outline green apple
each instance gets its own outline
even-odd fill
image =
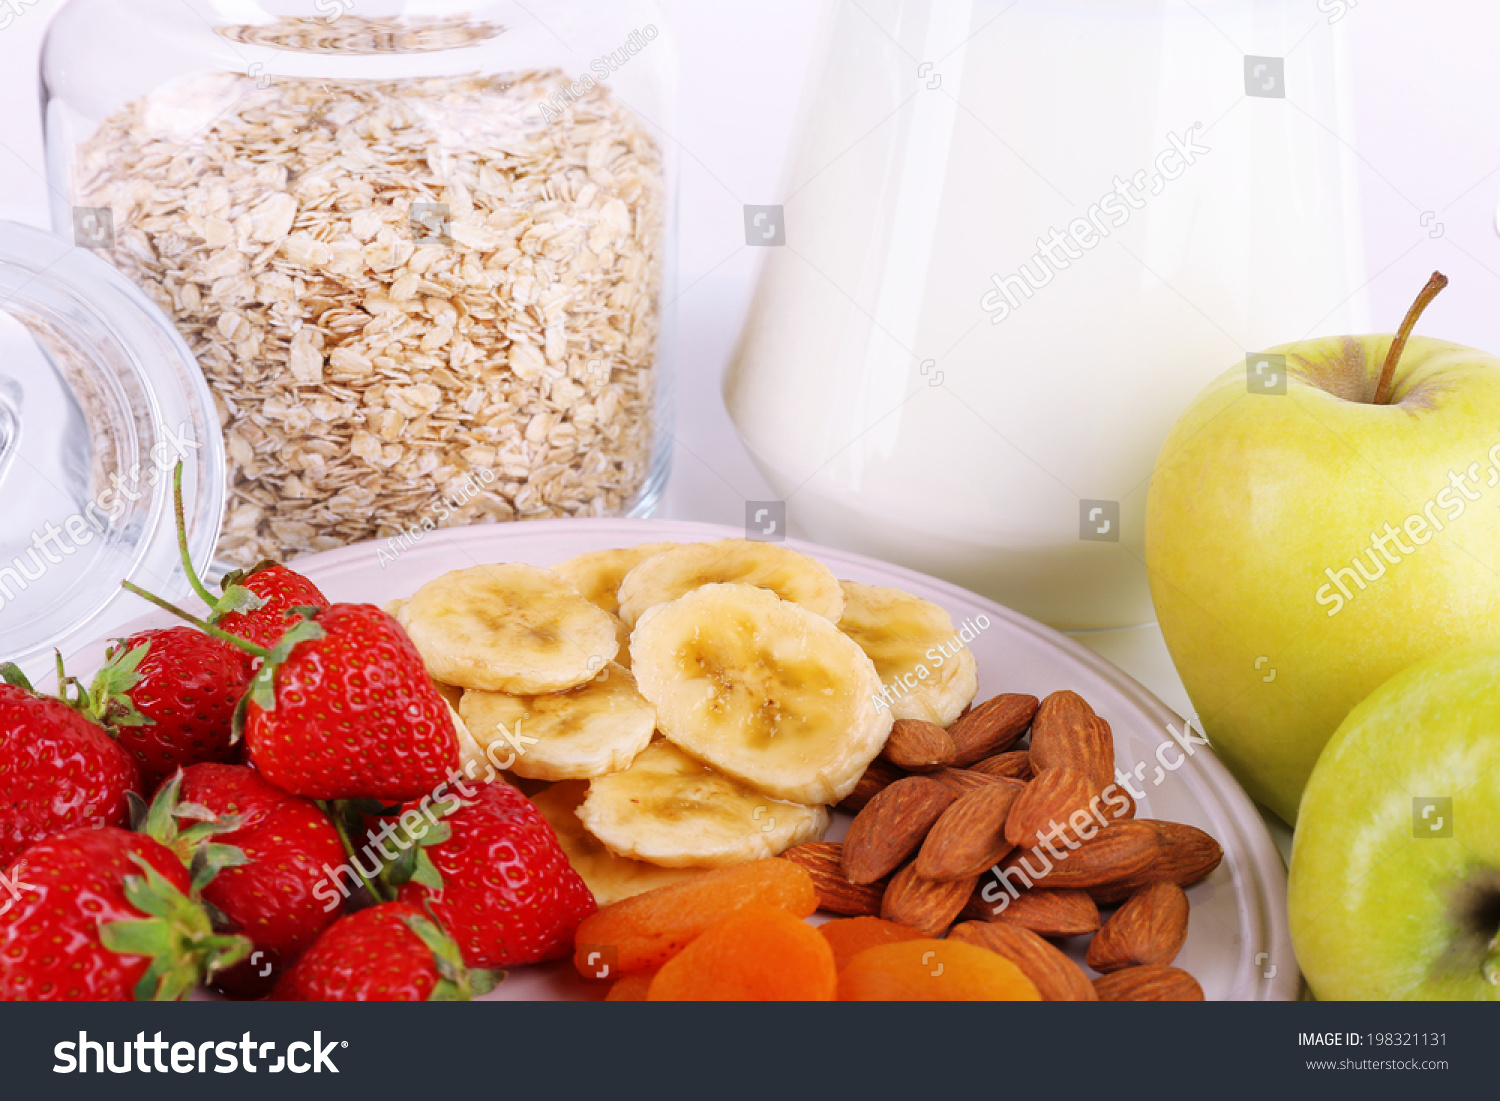
[[[1411,663],[1468,642],[1500,638],[1500,357],[1432,339],[1405,339],[1420,310],[1446,281],[1436,274],[1397,334],[1315,339],[1268,350],[1286,358],[1284,379],[1275,359],[1235,368],[1210,385],[1178,419],[1160,453],[1148,491],[1145,550],[1153,602],[1168,649],[1212,746],[1252,796],[1291,824],[1304,786],[1324,744],[1351,708],[1385,680]]]
[[[1500,1000],[1500,951],[1495,944],[1500,925],[1500,645],[1489,643],[1460,649],[1419,663],[1386,682],[1350,713],[1328,743],[1308,782],[1294,839],[1289,887],[1289,912],[1295,953],[1311,988],[1320,999]]]

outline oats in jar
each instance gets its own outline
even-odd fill
[[[116,247],[105,253],[172,315],[209,380],[218,404],[229,458],[229,505],[219,555],[237,566],[393,535],[483,469],[494,477],[442,521],[445,526],[492,520],[621,514],[632,506],[652,466],[665,200],[661,150],[638,117],[599,83],[550,121],[537,108],[568,80],[556,71],[499,77],[461,76],[374,81],[275,79],[208,73],[168,85],[110,116],[80,148],[75,168],[74,201],[113,210]]]

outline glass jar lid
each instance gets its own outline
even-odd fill
[[[117,270],[86,249],[31,227],[0,221],[0,496],[6,516],[0,527],[0,660],[13,660],[35,677],[52,669],[54,648],[66,655],[147,610],[143,601],[119,588],[124,579],[173,599],[188,592],[177,546],[172,497],[172,472],[179,458],[184,461],[184,496],[189,549],[195,563],[206,567],[213,552],[224,510],[224,452],[218,417],[209,389],[192,355],[165,315]],[[82,225],[83,240],[108,248],[109,225]]]

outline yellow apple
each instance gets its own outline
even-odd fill
[[[1405,339],[1422,308],[1446,281],[1436,274],[1397,334],[1323,338],[1275,347],[1219,377],[1179,418],[1162,449],[1149,487],[1145,547],[1153,601],[1170,654],[1215,750],[1252,795],[1289,823],[1295,822],[1303,788],[1324,744],[1355,704],[1403,667],[1458,645],[1500,637],[1500,357],[1434,339]]]

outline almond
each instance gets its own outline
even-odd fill
[[[876,794],[854,818],[844,839],[841,864],[846,878],[854,884],[869,884],[889,874],[916,850],[939,817],[956,798],[955,794],[938,781],[922,776],[909,776],[892,783]]]
[[[837,806],[854,814],[861,810],[873,796],[906,774],[903,770],[887,761],[878,758],[870,764],[857,782],[855,788]]]
[[[1029,751],[1023,749],[1009,751],[988,757],[969,766],[967,770],[989,775],[1028,781],[1034,777]]]
[[[1115,769],[1112,734],[1108,723],[1095,714],[1091,706],[1076,693],[1064,690],[1052,693],[1040,702],[1032,723],[1032,732],[1029,752],[1033,769],[1039,774],[1045,769],[1064,767],[1076,770],[1091,778],[1097,791],[1101,791],[1114,781]]]
[[[961,941],[994,951],[1018,967],[1033,983],[1044,1001],[1094,1001],[1098,999],[1097,993],[1085,974],[1068,956],[1033,932],[1023,927],[996,923],[970,922],[954,926],[947,939]]]
[[[1048,839],[1057,841],[1064,837],[1081,837],[1092,832],[1086,824],[1092,822],[1095,828],[1101,828],[1089,805],[1096,796],[1097,789],[1089,776],[1072,768],[1058,767],[1039,771],[1035,779],[1029,782],[1011,807],[1003,833],[1012,844],[1035,844]],[[1076,824],[1071,821],[1076,814],[1083,816]]]
[[[1201,986],[1190,974],[1173,966],[1147,965],[1128,968],[1105,975],[1094,980],[1093,984],[1099,1001],[1205,1001]]]
[[[799,844],[788,849],[780,856],[806,868],[813,882],[819,909],[846,916],[878,916],[887,880],[881,879],[869,884],[857,885],[849,881],[842,871],[842,843],[818,841]]]
[[[1003,829],[1009,809],[1020,791],[1007,783],[975,787],[961,796],[946,809],[928,833],[915,863],[917,874],[928,879],[951,880],[976,876],[991,867],[1015,846],[1005,839]]]
[[[929,937],[941,937],[957,916],[972,893],[978,877],[944,881],[926,879],[917,874],[914,864],[908,864],[893,876],[883,896],[880,918],[916,928]]]
[[[1154,826],[1144,821],[1124,821],[1109,825],[1073,850],[1054,843],[1049,853],[1045,847],[1014,851],[997,866],[999,875],[1017,891],[1039,883],[1050,889],[1087,889],[1097,903],[1099,896],[1092,888],[1123,882],[1143,872],[1159,858],[1162,848],[1160,836]]]
[[[1099,910],[1087,893],[1081,890],[1031,889],[1013,897],[1002,891],[994,904],[984,901],[982,884],[962,913],[962,917],[1021,926],[1043,937],[1062,938],[1085,935],[1100,929],[1101,919]]]
[[[1213,837],[1201,829],[1187,824],[1160,820],[1144,819],[1157,829],[1163,845],[1163,853],[1156,866],[1157,870],[1163,873],[1162,877],[1182,887],[1190,886],[1208,876],[1223,861],[1223,849]]]
[[[1096,971],[1107,973],[1143,965],[1168,965],[1176,958],[1187,938],[1189,918],[1189,903],[1181,888],[1172,883],[1157,882],[1139,889],[1105,923],[1093,939],[1087,951],[1086,962]]]
[[[880,756],[891,763],[910,772],[930,772],[949,765],[957,752],[952,739],[943,728],[934,723],[922,720],[898,719],[892,725],[890,734]]]
[[[949,768],[942,769],[930,774],[931,778],[941,783],[957,796],[975,788],[1000,784],[1013,784],[1018,791],[1021,785],[1019,781],[1008,780],[1004,778],[963,769]]]
[[[974,708],[953,723],[947,731],[956,748],[953,764],[961,768],[981,759],[1010,749],[1028,729],[1039,704],[1037,697],[1023,694],[1004,693],[996,696]]]
[[[1145,884],[1159,881],[1172,882],[1181,887],[1187,887],[1203,879],[1217,867],[1223,856],[1222,847],[1207,833],[1191,825],[1152,819],[1138,819],[1138,823],[1149,826],[1157,832],[1161,848],[1160,854],[1152,864],[1138,873],[1107,884],[1091,887],[1089,893],[1100,905],[1110,905],[1124,900]]]

